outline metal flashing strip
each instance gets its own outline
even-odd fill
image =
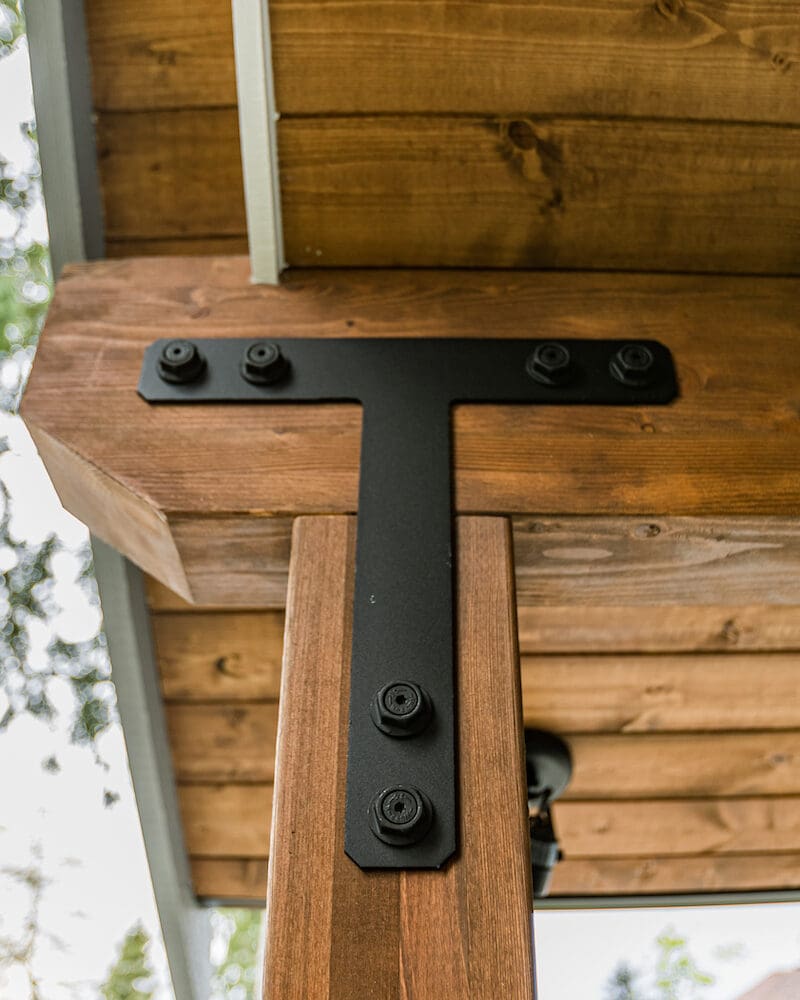
[[[655,405],[671,403],[679,391],[671,354],[655,341],[459,339],[352,339],[257,341],[230,339],[157,341],[146,350],[138,393],[150,403],[241,403],[358,401],[364,408],[361,457],[351,673],[345,851],[362,868],[440,868],[457,849],[457,832],[454,649],[454,583],[452,529],[451,407],[456,403]]]
[[[112,666],[112,672],[147,858],[175,996],[188,1000],[207,998],[210,985],[210,922],[195,898],[184,840],[157,664],[151,636],[142,575],[121,554],[97,539],[92,540],[94,560]]]
[[[25,9],[44,196],[47,212],[53,275],[57,279],[65,263],[100,258],[104,255],[104,229],[95,144],[88,46],[82,0],[26,0]]]
[[[109,644],[113,675],[157,909],[174,993],[181,1000],[206,1000],[210,979],[210,925],[208,915],[194,896],[183,838],[171,765],[141,576],[119,553],[97,540],[93,540],[96,573],[104,614],[104,628]],[[58,277],[65,263],[101,258],[104,253],[103,217],[96,158],[88,46],[82,0],[26,0],[25,12],[53,277]]]

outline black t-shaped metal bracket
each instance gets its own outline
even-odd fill
[[[439,868],[457,848],[454,645],[454,593],[451,437],[451,409],[454,403],[652,405],[669,403],[679,392],[671,354],[655,341],[464,339],[353,339],[284,339],[278,342],[237,339],[158,341],[147,348],[139,385],[140,396],[153,404],[357,401],[363,405],[363,415],[351,674],[345,844],[346,853],[362,868]]]

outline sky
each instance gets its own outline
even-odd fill
[[[64,722],[52,728],[31,719],[21,719],[0,735],[0,867],[30,865],[33,851],[41,851],[43,869],[51,882],[45,893],[41,922],[64,943],[44,942],[36,961],[45,985],[44,1000],[97,1000],[96,984],[104,978],[117,946],[134,923],[141,922],[156,941],[152,956],[160,977],[158,1000],[171,998],[159,941],[158,923],[121,731],[117,725],[101,737],[99,751],[109,769],[99,768],[89,750],[70,746]],[[538,913],[534,920],[540,1000],[603,1000],[605,983],[620,961],[651,968],[656,936],[670,926],[688,937],[698,962],[718,974],[717,985],[701,994],[705,1000],[732,1000],[773,972],[800,967],[800,904],[774,904],[762,906]],[[9,435],[12,449],[0,462],[0,474],[15,499],[14,533],[34,541],[55,530],[73,550],[86,539],[86,529],[62,509],[20,419],[1,416],[0,435]],[[21,162],[27,154],[19,135],[19,123],[33,117],[27,54],[24,46],[0,62],[0,153]],[[57,596],[64,609],[56,624],[66,639],[79,639],[96,625],[74,582],[78,562],[67,555],[59,562]],[[0,936],[10,932],[25,919],[27,896],[0,877]],[[4,1000],[28,1000],[25,983],[0,971],[0,997]],[[35,214],[30,227],[39,239],[47,230],[43,211]],[[62,770],[54,775],[42,770],[42,760],[56,754]],[[103,790],[111,789],[121,797],[112,809],[103,808]],[[62,984],[67,981],[84,984],[75,995]],[[60,692],[68,716],[69,693]],[[720,958],[720,949],[729,949],[729,958]]]

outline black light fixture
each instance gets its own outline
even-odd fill
[[[550,732],[534,729],[525,729],[528,800],[530,819],[530,836],[534,899],[548,896],[554,868],[563,856],[554,828],[551,809],[552,804],[563,794],[572,776],[572,759],[568,745],[558,736]]]

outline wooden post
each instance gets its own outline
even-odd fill
[[[460,518],[457,527],[460,850],[443,871],[363,872],[345,855],[343,844],[355,519],[344,517],[298,518],[293,539],[280,710],[268,891],[264,997],[271,1000],[531,1000],[534,978],[530,931],[531,889],[511,540],[508,522],[499,518]]]

